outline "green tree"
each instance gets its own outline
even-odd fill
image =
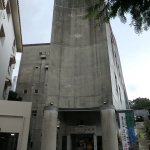
[[[88,4],[87,13],[84,18],[85,19],[92,17],[96,19],[97,21],[97,25],[99,25],[99,26],[104,23],[108,23],[110,19],[117,17],[119,17],[122,23],[126,23],[127,21],[126,14],[130,14],[131,18],[131,22],[130,25],[134,27],[135,32],[139,34],[140,33],[144,30],[148,30],[148,29],[150,26],[150,0],[79,0],[77,1],[84,2],[87,4]]]
[[[150,100],[146,98],[140,98],[140,97],[136,99],[130,102],[131,107],[130,105],[131,109],[138,110],[143,109],[147,109],[150,113]]]
[[[18,96],[18,94],[16,92],[10,91],[9,92],[8,100],[13,101],[22,101],[22,98]]]

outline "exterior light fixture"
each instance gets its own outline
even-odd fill
[[[107,104],[108,102],[109,101],[104,101],[103,104]]]
[[[14,136],[16,134],[11,134],[11,136]]]
[[[53,106],[53,102],[51,102],[50,105]]]

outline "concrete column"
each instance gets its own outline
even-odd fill
[[[56,150],[56,144],[57,140],[56,142],[57,134],[57,120],[58,112],[58,108],[54,106],[46,106],[44,109],[43,125],[42,130],[42,139],[41,150]]]
[[[115,107],[113,105],[105,104],[100,107],[101,119],[102,134],[102,138],[103,150],[118,150],[118,144],[117,129],[116,120]]]
[[[95,135],[93,135],[94,145],[94,150],[97,150],[97,136]]]
[[[71,135],[67,135],[67,150],[71,150]]]

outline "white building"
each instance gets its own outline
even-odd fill
[[[15,102],[3,100],[0,100],[0,150],[27,150],[28,136],[29,131],[30,119],[32,103],[30,102]]]
[[[16,64],[15,58],[16,52],[22,52],[22,41],[21,30],[20,21],[18,0],[1,0],[0,3],[0,99],[7,99],[8,97],[9,89],[11,85],[11,80],[12,72],[14,68],[15,62]]]

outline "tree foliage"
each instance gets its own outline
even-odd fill
[[[22,98],[19,96],[18,95],[16,92],[10,91],[9,92],[8,100],[13,101],[22,101]]]
[[[147,109],[150,113],[150,100],[146,98],[138,98],[130,102],[131,104],[130,103],[131,107],[130,105],[131,109],[139,110],[144,109]]]
[[[126,14],[130,14],[131,18],[131,22],[130,25],[134,27],[135,32],[139,34],[140,33],[144,30],[148,30],[148,29],[150,26],[150,0],[79,0],[81,3],[81,1],[87,3],[89,7],[87,9],[87,13],[84,18],[86,19],[90,17],[94,17],[97,21],[97,25],[99,25],[100,27],[101,24],[109,22],[110,19],[117,17],[119,17],[122,23],[126,23],[127,21]]]

